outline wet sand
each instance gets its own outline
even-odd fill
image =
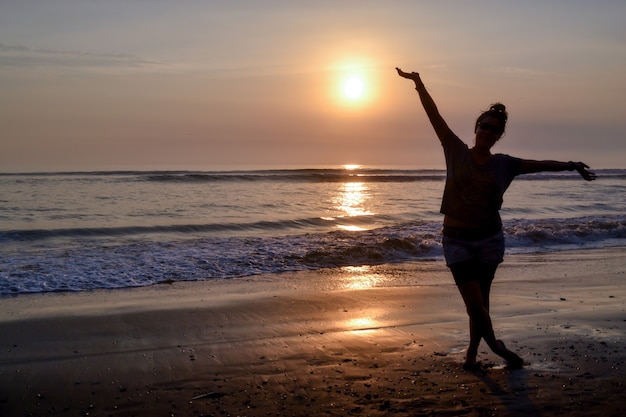
[[[468,337],[466,316],[462,302],[442,262],[425,262],[355,268],[343,268],[210,282],[178,283],[126,290],[28,295],[0,299],[0,416],[374,416],[621,416],[625,405],[626,304],[624,248],[533,255],[509,255],[498,273],[492,296],[492,316],[498,337],[528,362],[523,370],[510,370],[482,344],[479,356],[481,369],[466,372],[461,366]]]

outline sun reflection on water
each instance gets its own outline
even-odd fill
[[[347,182],[342,184],[342,188],[333,201],[335,205],[335,209],[341,213],[336,217],[347,219],[359,216],[363,216],[372,215],[373,213],[365,207],[365,203],[369,199],[368,188],[366,184],[361,182]],[[367,230],[362,225],[350,224],[341,224],[336,226],[342,230],[353,231]]]
[[[367,194],[368,189],[363,182],[349,182],[343,184],[343,189],[337,199],[337,208],[345,213],[346,216],[352,217],[373,214],[364,207],[364,203],[368,198]]]

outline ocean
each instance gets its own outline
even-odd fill
[[[432,170],[358,167],[353,168],[237,170],[227,171],[146,171],[18,173],[0,173],[0,295],[47,292],[116,289],[184,281],[210,280],[333,267],[348,267],[403,262],[443,260],[440,241],[442,216],[439,209],[445,178],[444,170]],[[509,254],[626,246],[626,170],[597,170],[598,181],[584,182],[575,172],[547,173],[519,176],[507,191],[502,213]]]

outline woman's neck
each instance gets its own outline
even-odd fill
[[[492,156],[492,155],[489,149],[482,149],[475,147],[474,147],[470,149],[470,153],[472,158],[474,162],[481,165],[487,162]]]

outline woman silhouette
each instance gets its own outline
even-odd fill
[[[447,176],[440,212],[444,214],[442,243],[446,261],[465,304],[469,318],[470,340],[466,355],[464,367],[469,368],[476,366],[477,355],[479,343],[483,338],[492,351],[506,360],[509,367],[518,368],[523,367],[523,359],[505,347],[504,343],[495,337],[489,310],[489,296],[496,269],[503,259],[504,249],[504,239],[499,211],[501,207],[504,193],[516,175],[545,171],[577,170],[585,180],[591,181],[597,178],[595,174],[587,170],[588,166],[581,162],[538,161],[522,159],[503,154],[492,154],[491,149],[504,133],[508,116],[505,106],[500,103],[493,104],[490,109],[480,114],[475,123],[475,143],[471,149],[455,135],[440,114],[432,98],[426,89],[417,72],[407,73],[396,67],[400,77],[413,80],[425,111],[443,147],[446,162]]]

